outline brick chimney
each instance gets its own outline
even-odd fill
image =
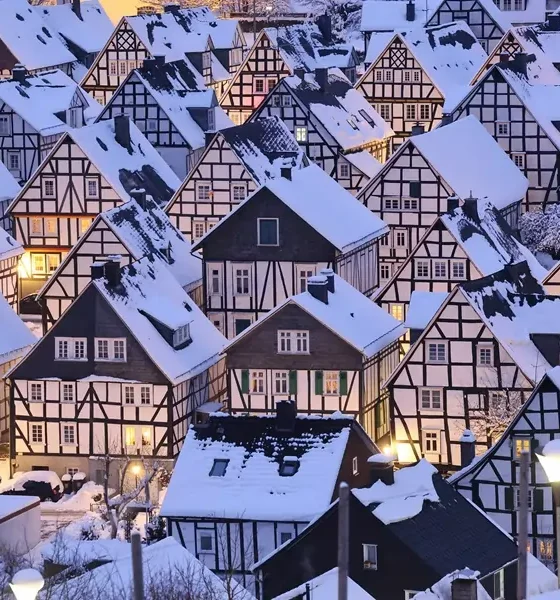
[[[333,293],[335,292],[334,271],[331,269],[323,269],[320,271],[320,275],[325,276],[327,280],[327,288],[328,292]]]
[[[308,278],[307,283],[307,289],[308,293],[316,299],[325,304],[328,304],[328,282],[327,278],[323,275],[319,275]]]
[[[116,288],[120,285],[122,276],[120,262],[121,257],[118,255],[110,255],[105,265],[104,272],[108,283],[108,287],[112,289]]]
[[[462,468],[466,467],[471,464],[475,457],[475,445],[476,439],[472,431],[465,429],[460,439],[460,444],[461,466]]]
[[[24,83],[26,79],[27,74],[27,70],[24,66],[20,64],[16,64],[12,69],[12,80],[20,83]]]
[[[478,597],[477,592],[477,580],[472,578],[466,578],[459,575],[459,576],[451,582],[451,600],[477,600]]]
[[[375,484],[378,480],[388,485],[394,484],[394,456],[379,453],[372,456],[367,460],[370,471],[370,485]]]
[[[413,0],[409,0],[406,5],[406,20],[409,22],[414,22],[416,17],[415,12],[415,3]]]
[[[131,143],[130,130],[130,121],[128,115],[124,114],[114,116],[115,137],[116,141],[123,147],[129,151]]]

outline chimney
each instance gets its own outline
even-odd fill
[[[328,68],[318,68],[314,70],[315,80],[319,87],[322,92],[325,92],[327,88],[328,78]]]
[[[326,277],[327,281],[327,288],[328,292],[333,293],[335,292],[334,273],[335,272],[331,269],[323,269],[320,271],[320,275],[322,275]]]
[[[164,13],[167,13],[178,14],[180,10],[180,5],[172,2],[170,2],[164,5]]]
[[[506,65],[509,63],[510,57],[509,53],[505,52],[501,52],[499,56],[499,64],[502,65]]]
[[[104,274],[105,261],[98,261],[91,264],[91,280],[95,280],[103,278]]]
[[[130,123],[128,115],[124,114],[114,116],[115,136],[116,141],[123,147],[129,151],[131,143],[130,130]]]
[[[286,179],[290,181],[292,180],[292,168],[290,167],[281,167],[280,171],[281,177]]]
[[[551,31],[560,31],[560,13],[556,14],[553,14],[549,15],[548,20],[548,29]]]
[[[332,41],[332,28],[331,17],[326,14],[320,16],[316,19],[316,23],[321,34],[326,42],[329,43]]]
[[[458,197],[454,195],[447,198],[447,213],[451,213],[456,209],[459,207],[459,199]]]
[[[441,125],[442,127],[450,124],[453,122],[453,118],[451,114],[447,113],[443,113],[441,120]]]
[[[78,19],[83,20],[82,18],[81,9],[81,0],[72,0],[72,10]]]
[[[308,278],[307,283],[307,291],[316,299],[324,303],[324,304],[328,304],[328,283],[327,278],[323,275],[319,275]]]
[[[135,188],[129,192],[130,197],[136,201],[140,205],[142,209],[147,210],[147,196],[145,188]]]
[[[420,135],[424,133],[424,126],[419,123],[416,123],[416,124],[412,126],[411,132],[411,136]]]
[[[378,453],[370,457],[367,462],[370,469],[370,485],[374,485],[378,480],[387,485],[391,485],[394,484],[394,456]]]
[[[305,69],[301,68],[298,68],[294,69],[294,75],[303,81],[304,79],[305,73]]]
[[[276,430],[279,432],[293,432],[295,428],[295,423],[297,414],[296,403],[292,400],[283,400],[276,403]]]
[[[406,20],[409,22],[414,22],[415,20],[415,3],[413,0],[409,0],[406,5]]]
[[[516,67],[518,71],[525,76],[527,76],[527,72],[528,54],[524,52],[520,52],[515,55],[514,60],[514,67]]]
[[[27,70],[24,66],[20,64],[16,64],[12,69],[12,80],[20,83],[24,83],[26,79],[27,74]]]
[[[471,464],[475,457],[475,445],[476,439],[474,435],[471,430],[465,429],[460,439],[461,468],[466,467]]]
[[[478,200],[472,197],[472,193],[469,197],[465,198],[463,202],[462,209],[465,215],[470,218],[476,221],[479,219],[478,212]]]
[[[108,283],[108,287],[113,289],[119,286],[121,280],[121,276],[120,255],[110,255],[105,265],[104,272]]]
[[[451,582],[451,600],[477,600],[478,597],[477,592],[477,580],[473,578],[467,578],[459,576]]]
[[[144,59],[142,64],[142,68],[144,71],[151,72],[156,65],[156,59],[152,57],[148,57]]]

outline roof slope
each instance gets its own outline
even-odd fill
[[[115,288],[111,287],[105,278],[93,280],[92,284],[96,287],[161,371],[174,385],[195,376],[205,370],[219,359],[219,354],[225,345],[226,340],[189,297],[164,263],[155,257],[146,257],[122,269],[121,284]],[[165,339],[155,326],[154,321],[171,330],[189,324],[192,342],[184,348],[176,350]]]
[[[332,500],[342,460],[354,419],[337,413],[328,418],[296,416],[293,432],[277,431],[276,416],[218,415],[211,415],[207,427],[190,427],[179,456],[160,513],[167,517],[187,517],[240,518],[246,520],[308,521],[328,508]],[[280,476],[279,469],[285,457],[299,459],[299,468],[292,476]],[[229,460],[224,476],[209,476],[216,458]]]
[[[37,342],[37,339],[8,303],[0,292],[0,321],[2,329],[2,335],[0,335],[0,365],[14,358],[23,352],[27,348]]]
[[[416,25],[420,26],[425,24],[426,20],[441,3],[440,0],[428,0],[419,4],[416,10],[415,21],[407,21],[407,3],[400,0],[369,0],[362,3],[360,31],[365,32],[373,31],[376,32],[384,31],[391,32]]]
[[[30,70],[52,67],[76,61],[75,56],[68,50],[56,31],[49,27],[37,8],[29,5],[27,0],[0,0],[0,40],[4,42],[17,61]]]
[[[117,142],[115,134],[115,119],[106,120],[75,130],[71,130],[68,134],[86,155],[110,184],[123,201],[128,201],[130,190],[142,188],[161,206],[165,205],[181,183],[169,166],[132,121],[128,121],[130,129],[130,145],[126,148]]]
[[[18,241],[10,234],[2,228],[0,226],[0,260],[5,260],[11,257],[18,256],[24,252],[22,244]]]
[[[22,189],[14,177],[7,168],[0,160],[0,202],[8,200],[13,200]]]
[[[527,69],[529,77],[541,83],[560,83],[560,73],[553,63],[560,63],[560,31],[551,28],[548,23],[540,23],[535,25],[518,27],[512,29],[510,32],[518,42],[523,50],[528,56]]]

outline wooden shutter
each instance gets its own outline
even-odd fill
[[[242,370],[241,375],[241,389],[242,393],[248,393],[249,391],[249,370]]]
[[[544,489],[539,489],[533,488],[533,511],[542,513],[544,509]]]
[[[340,395],[347,395],[348,393],[348,375],[346,371],[341,371],[339,375],[340,385]]]
[[[321,371],[315,371],[315,394],[318,395],[323,395],[323,372]]]
[[[514,509],[514,491],[512,487],[506,487],[504,491],[505,505],[505,509],[512,510]]]
[[[289,374],[289,395],[293,395],[297,394],[297,371],[290,371]]]

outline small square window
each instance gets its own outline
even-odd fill
[[[437,389],[425,388],[420,390],[420,405],[421,409],[426,410],[442,410],[442,389]]]
[[[210,554],[214,553],[214,535],[213,531],[202,531],[198,530],[198,552],[201,554]]]
[[[435,260],[433,263],[433,273],[434,279],[447,279],[447,261],[441,261]]]
[[[496,125],[496,133],[498,137],[500,137],[509,136],[510,130],[510,126],[509,122],[497,122]]]
[[[529,437],[513,437],[513,445],[514,457],[517,461],[521,456],[522,452],[531,452],[531,445],[532,439]]]
[[[247,187],[243,184],[234,184],[231,189],[232,203],[240,203],[246,199],[247,193]]]
[[[525,158],[525,154],[523,153],[511,153],[511,158],[516,166],[520,169],[524,169],[526,164]]]
[[[296,126],[295,129],[295,137],[297,142],[306,142],[308,138],[308,130],[306,126]]]
[[[260,370],[255,371],[251,371],[250,376],[250,393],[255,394],[265,394],[265,372]]]
[[[279,220],[276,218],[260,218],[257,220],[258,224],[258,245],[263,246],[279,246]]]
[[[348,179],[350,176],[350,166],[348,163],[344,162],[339,162],[338,167],[338,173],[340,178]]]
[[[363,568],[366,570],[377,570],[378,566],[378,558],[377,545],[371,544],[363,544]]]
[[[402,304],[398,304],[394,303],[390,305],[390,314],[396,319],[400,321],[404,321],[404,308]]]
[[[285,477],[290,477],[294,475],[299,469],[299,460],[295,458],[284,458],[280,466],[279,471],[279,475]]]
[[[339,371],[325,371],[323,379],[324,383],[323,390],[324,395],[340,395],[340,375]]]
[[[225,474],[229,463],[229,459],[215,459],[209,474],[209,476],[214,477],[223,477]]]
[[[196,240],[202,237],[205,233],[205,223],[201,221],[194,221],[193,224],[193,236],[195,240]]]
[[[430,260],[415,260],[416,272],[416,277],[424,279],[429,278],[430,274]]]
[[[212,195],[211,190],[211,185],[208,183],[202,183],[200,182],[196,184],[196,201],[210,201]]]
[[[493,346],[488,344],[479,344],[477,347],[477,361],[479,366],[489,367],[493,366]]]
[[[447,363],[447,344],[439,342],[431,342],[426,345],[428,345],[428,361],[431,363]]]

